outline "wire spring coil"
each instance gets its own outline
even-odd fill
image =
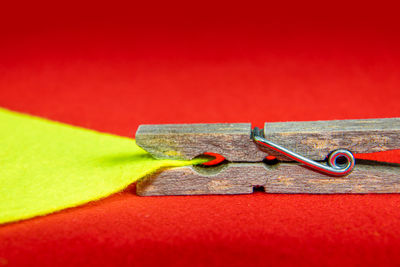
[[[252,132],[251,136],[256,143],[269,148],[282,154],[296,161],[316,170],[330,175],[337,176],[343,176],[347,175],[354,169],[355,165],[355,159],[353,155],[349,150],[345,149],[338,149],[330,153],[327,161],[327,165],[321,163],[310,159],[303,156],[295,152],[289,150],[275,143],[264,138],[264,134],[259,128],[255,127]]]

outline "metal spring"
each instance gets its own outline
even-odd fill
[[[327,162],[328,165],[323,164],[310,159],[303,156],[287,149],[279,145],[264,138],[263,132],[259,128],[255,127],[252,132],[252,138],[256,143],[269,148],[282,154],[296,161],[316,170],[330,175],[337,176],[344,176],[350,173],[354,169],[355,165],[355,159],[353,155],[349,150],[345,149],[338,149],[329,154]],[[338,163],[338,159],[345,159],[345,163],[339,162]]]

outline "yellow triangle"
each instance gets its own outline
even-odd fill
[[[102,198],[119,191],[146,175],[162,167],[181,166],[202,163],[199,161],[156,160],[135,144],[134,140],[109,134],[101,133],[10,111],[0,108],[0,223],[10,222],[25,219],[79,205]]]

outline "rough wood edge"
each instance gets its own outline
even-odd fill
[[[288,149],[314,160],[324,160],[328,154],[334,150],[341,148],[347,149],[354,153],[369,153],[388,150],[400,149],[400,118],[392,118],[390,119],[346,120],[299,122],[266,123],[264,128],[266,138]],[[279,153],[256,145],[250,138],[251,127],[250,123],[232,123],[230,124],[187,124],[165,125],[141,125],[136,134],[136,143],[157,158],[186,159],[191,159],[206,152],[218,153],[231,162],[260,162],[266,155],[273,155],[282,160],[288,160]]]
[[[137,194],[143,196],[170,195],[196,195],[219,194],[251,194],[255,187],[262,187],[268,193],[304,193],[308,194],[365,193],[400,193],[400,165],[382,166],[375,166],[358,164],[355,170],[349,175],[345,177],[332,177],[319,173],[297,164],[282,163],[272,166],[267,166],[262,163],[233,163],[215,169],[211,168],[185,167],[166,169],[145,178],[137,183],[136,190]]]

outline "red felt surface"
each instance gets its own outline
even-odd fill
[[[183,2],[124,3],[36,1],[31,3],[8,4],[0,12],[0,106],[68,123],[111,133],[132,137],[138,125],[145,123],[250,122],[261,127],[265,121],[375,118],[400,116],[400,28],[397,5],[384,1],[374,3],[354,2],[285,1],[277,3]],[[92,265],[238,266],[287,265],[331,266],[346,265],[400,265],[400,195],[288,195],[262,194],[230,196],[137,197],[131,189],[100,201],[47,216],[0,227],[0,266],[35,265],[51,266]],[[399,151],[369,156],[369,158],[400,162]]]

